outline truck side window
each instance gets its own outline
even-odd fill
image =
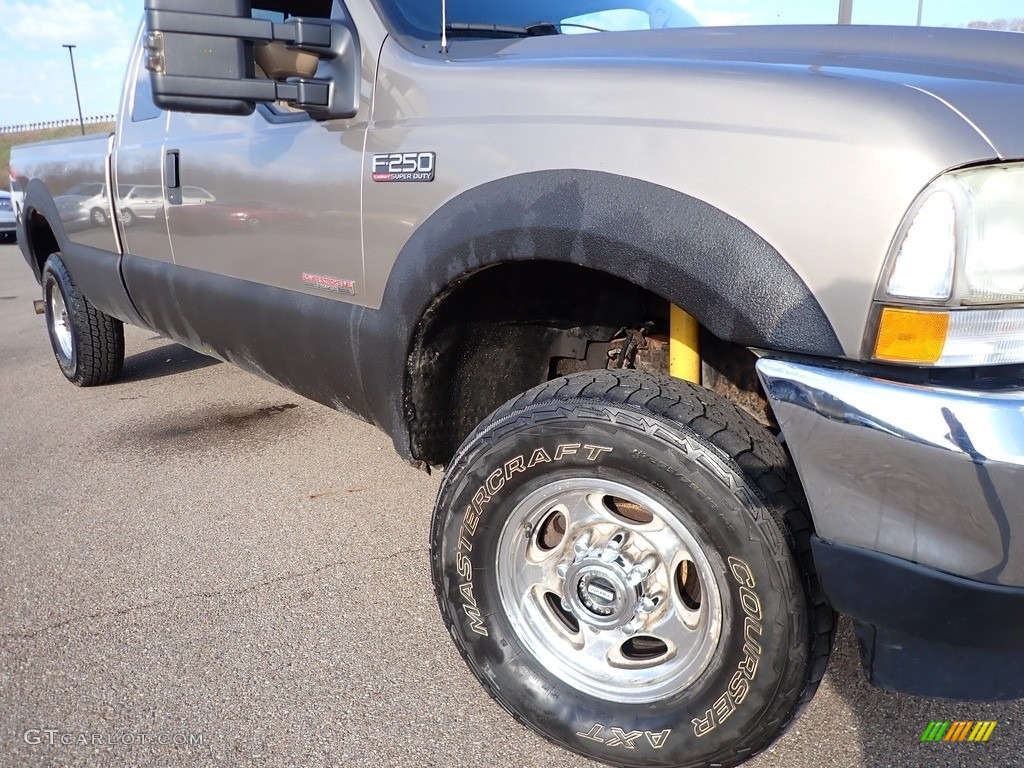
[[[161,115],[161,110],[153,103],[151,83],[149,73],[144,65],[140,62],[132,100],[132,122],[139,122],[154,119]]]

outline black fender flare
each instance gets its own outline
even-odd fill
[[[49,255],[36,253],[35,244],[31,237],[30,224],[37,215],[45,221],[56,241],[59,250],[63,251],[69,242],[67,234],[55,203],[49,191],[40,179],[31,179],[24,186],[23,213],[22,225],[25,237],[19,239],[23,254],[32,269],[37,281],[41,283],[42,277],[42,266]]]
[[[657,184],[605,172],[582,170],[547,170],[506,177],[469,189],[442,205],[415,232],[400,252],[389,277],[382,306],[399,306],[417,314],[402,324],[414,335],[419,320],[435,298],[463,278],[483,268],[509,261],[538,260],[569,262],[612,274],[648,289],[688,311],[715,336],[744,346],[840,358],[844,352],[831,323],[811,290],[780,253],[745,224],[706,202]],[[416,340],[409,338],[407,351]]]

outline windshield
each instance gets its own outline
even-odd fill
[[[478,0],[447,0],[447,21],[456,37],[486,36],[486,27],[496,27],[508,37],[517,29],[532,34],[548,33],[583,34],[600,32],[699,26],[763,26],[781,24],[839,24],[953,27],[1024,31],[1024,0],[813,0],[779,0],[770,4],[748,0],[499,0],[483,3]],[[439,38],[441,30],[441,0],[375,0],[399,33],[427,41]],[[550,26],[546,32],[537,27],[542,22]]]
[[[685,9],[683,0],[500,0],[496,2],[482,3],[477,0],[447,0],[447,23],[457,26],[496,26],[508,29],[530,27],[541,22],[553,25],[564,34],[699,26],[696,18]],[[441,34],[441,0],[379,0],[380,4],[403,33],[422,39],[433,39]]]

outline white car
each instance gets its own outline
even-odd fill
[[[123,226],[127,227],[133,225],[139,218],[152,219],[164,213],[164,192],[162,187],[158,186],[137,185],[127,188],[119,197],[119,213]],[[182,205],[200,205],[214,202],[216,198],[207,190],[196,187],[186,186],[183,190]]]
[[[0,243],[13,243],[16,239],[16,219],[13,208],[11,198],[11,194],[5,190],[0,190]]]
[[[159,186],[135,185],[126,189],[122,188],[119,196],[118,207],[122,224],[126,227],[131,226],[139,218],[151,219],[163,210],[164,200],[163,188]]]
[[[90,226],[105,226],[109,218],[109,207],[105,185],[101,182],[82,182],[72,186],[62,194],[54,198],[61,220],[65,227],[75,230]]]

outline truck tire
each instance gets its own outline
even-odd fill
[[[121,374],[124,358],[124,331],[122,322],[96,309],[77,288],[59,255],[55,253],[48,258],[43,271],[44,313],[49,336],[56,359],[63,374],[69,381],[78,386],[93,386],[108,383]]]
[[[810,550],[810,519],[785,451],[770,432],[730,403],[699,386],[634,371],[593,371],[547,382],[498,409],[467,438],[451,463],[439,492],[431,527],[431,559],[435,591],[444,620],[468,666],[494,699],[518,720],[566,749],[617,766],[731,766],[770,746],[808,704],[824,674],[833,639],[834,617],[817,582]]]

